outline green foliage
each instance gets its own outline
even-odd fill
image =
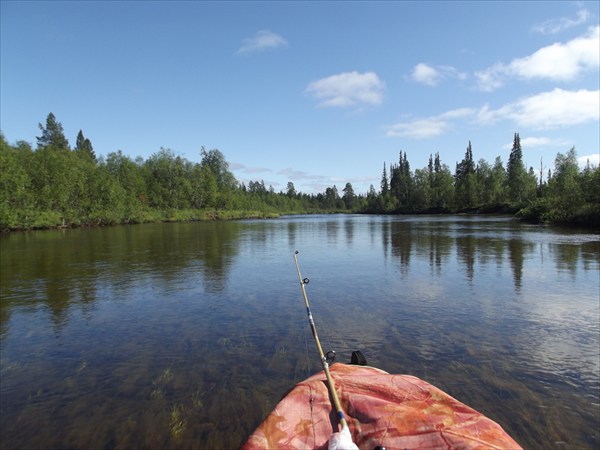
[[[400,212],[410,212],[414,210],[414,206],[412,201],[413,187],[413,180],[406,152],[400,152],[399,162],[398,165],[390,165],[390,193],[396,200],[398,204],[397,209]]]
[[[91,161],[96,162],[96,156],[92,145],[90,140],[84,137],[82,130],[80,130],[77,136],[76,143],[74,150],[74,152],[78,153],[82,158],[87,159]]]
[[[0,207],[3,212],[8,215],[13,211],[30,209],[33,205],[34,201],[32,190],[32,181],[27,169],[30,165],[32,152],[11,147],[7,144],[3,136],[0,136]]]
[[[475,173],[475,167],[472,150],[471,142],[469,141],[465,156],[461,162],[457,164],[455,174],[455,202],[457,209],[462,210],[473,208],[478,204],[477,194],[478,190],[478,180]]]
[[[522,161],[522,152],[519,134],[515,132],[513,146],[509,156],[509,160],[507,166],[507,181],[508,197],[511,203],[518,205],[525,205],[535,198],[537,183],[537,179],[532,168],[528,173]]]
[[[519,215],[529,220],[595,226],[600,226],[600,168],[589,166],[579,171],[574,147],[565,155],[558,153],[552,177],[548,174],[546,183],[539,182],[532,168],[527,172],[523,166],[519,135],[516,133],[506,170],[498,156],[492,167],[482,158],[475,166],[471,142],[454,176],[438,154],[430,155],[427,167],[411,171],[406,152],[401,152],[398,163],[389,165],[389,175],[384,162],[380,193],[372,185],[366,195],[356,194],[351,183],[346,183],[341,198],[336,186],[327,187],[323,193],[311,195],[298,192],[291,181],[284,192],[277,192],[262,181],[249,181],[247,187],[235,179],[223,154],[217,149],[207,151],[202,147],[200,163],[193,163],[175,154],[172,150],[162,148],[146,160],[139,158],[134,161],[120,151],[110,153],[104,158],[96,158],[91,142],[79,131],[74,149],[70,150],[61,125],[50,112],[35,150],[23,140],[10,146],[0,133],[0,230],[106,225],[155,221],[179,221],[271,217],[284,213],[337,212],[397,213],[418,212],[437,213],[477,210],[483,212],[507,212],[520,210]]]
[[[237,186],[237,182],[233,174],[229,170],[229,165],[224,156],[218,149],[209,150],[208,153],[202,146],[201,153],[201,166],[207,168],[212,174],[217,183],[217,187],[221,190],[234,190]]]
[[[430,208],[439,211],[447,211],[454,207],[454,193],[453,178],[448,166],[446,164],[442,164],[438,153],[436,153],[434,165],[434,171],[432,177],[432,194]]]
[[[381,192],[382,196],[386,197],[389,191],[389,185],[386,167],[385,163],[384,161],[381,183]]]
[[[46,118],[46,124],[45,128],[40,122],[38,125],[42,133],[37,139],[38,148],[48,146],[52,146],[58,149],[69,149],[69,144],[67,139],[64,134],[63,128],[61,123],[57,121],[53,113],[51,111]]]
[[[346,210],[361,206],[363,197],[355,195],[349,182],[343,198],[339,197],[336,187],[328,188],[322,196],[298,193],[291,182],[286,192],[276,193],[272,187],[266,188],[263,182],[250,182],[250,189],[238,185],[223,154],[217,149],[207,151],[202,147],[200,163],[193,163],[175,154],[172,150],[162,148],[146,160],[139,158],[134,161],[120,151],[110,153],[104,158],[97,158],[90,141],[79,131],[74,149],[70,150],[62,126],[51,112],[47,118],[45,127],[40,124],[41,133],[35,152],[28,143],[21,141],[12,146],[0,135],[0,230],[7,230],[77,226],[93,226],[168,220],[202,220],[259,217],[272,217],[282,212],[290,213]]]
[[[286,195],[291,198],[294,198],[297,194],[294,184],[291,181],[287,183],[287,190]]]
[[[344,194],[342,198],[342,199],[347,210],[351,210],[355,207],[357,202],[357,198],[355,194],[352,186],[351,183],[346,183],[346,184],[343,190]]]
[[[391,164],[391,177],[388,191],[385,162],[380,193],[376,192],[372,185],[361,205],[361,211],[371,213],[410,212],[450,212],[473,211],[484,213],[518,213],[519,217],[532,221],[593,226],[600,226],[600,169],[589,165],[581,172],[578,167],[576,154],[574,148],[566,155],[558,154],[555,163],[554,175],[549,171],[546,183],[538,179],[533,169],[526,171],[523,161],[519,135],[515,132],[513,145],[506,170],[499,155],[492,166],[481,158],[475,166],[470,141],[463,160],[457,164],[454,177],[446,165],[441,163],[439,152],[429,158],[427,167],[410,172],[406,154],[401,152],[398,165]]]
[[[554,174],[548,183],[544,200],[542,204],[540,218],[543,222],[564,223],[570,223],[584,225],[597,225],[600,221],[600,168],[597,167],[593,169],[588,165],[584,171],[579,171],[575,149],[574,147],[565,155],[559,153],[556,158]]]

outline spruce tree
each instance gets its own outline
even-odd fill
[[[386,197],[389,191],[389,186],[385,161],[384,163],[382,176],[381,185],[381,194]]]
[[[509,200],[510,202],[519,204],[523,202],[524,198],[524,193],[527,173],[522,160],[522,151],[520,141],[519,133],[515,133],[512,147],[507,165],[507,183]]]
[[[42,136],[36,137],[38,148],[41,148],[49,145],[61,149],[69,149],[69,144],[67,139],[64,134],[62,124],[56,120],[56,118],[51,111],[47,116],[45,128],[40,122],[38,126],[42,132]]]
[[[95,162],[96,160],[96,156],[92,145],[90,140],[84,137],[82,130],[80,130],[77,136],[76,143],[76,147],[75,145],[74,151],[83,157],[91,160]]]
[[[457,205],[460,209],[475,206],[476,181],[475,176],[475,164],[473,159],[472,146],[470,140],[465,155],[465,156],[461,162],[456,164],[455,179],[456,199]]]

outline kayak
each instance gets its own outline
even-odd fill
[[[414,376],[390,374],[375,367],[336,363],[328,368],[335,383],[335,389],[345,415],[350,436],[358,449],[371,450],[378,448],[402,449],[523,449],[497,423],[434,386]],[[331,449],[332,432],[338,429],[336,413],[333,409],[324,371],[321,371],[296,385],[279,403],[242,446],[242,450],[267,449]]]

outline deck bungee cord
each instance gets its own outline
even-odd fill
[[[316,344],[323,369],[326,376],[328,390],[332,400],[334,408],[336,412],[340,429],[336,432],[334,431],[329,443],[329,449],[342,448],[352,450],[353,448],[358,449],[358,447],[353,443],[348,425],[335,388],[335,383],[329,371],[329,360],[333,360],[334,352],[328,352],[328,357],[324,353],[318,335],[313,317],[311,312],[308,298],[305,286],[311,281],[307,278],[303,278],[300,269],[297,256],[299,252],[297,249],[294,253],[294,260],[306,308],[308,319],[314,340]]]

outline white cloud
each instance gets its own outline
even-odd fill
[[[490,110],[488,106],[484,106],[478,113],[478,122],[483,123],[490,123],[499,120],[508,119],[514,121],[517,125],[534,129],[550,129],[600,120],[600,91],[581,90],[577,91],[567,91],[557,88],[552,91],[546,92],[521,99],[513,103],[507,104],[496,110]]]
[[[562,140],[551,139],[546,137],[527,137],[520,140],[523,147],[545,147],[552,146],[554,147],[559,146],[563,146],[567,145],[566,141]],[[513,147],[511,143],[509,148]]]
[[[383,97],[384,84],[374,72],[359,73],[355,71],[342,73],[311,82],[305,90],[306,93],[322,101],[319,104],[320,107],[345,107],[363,105],[378,105],[382,103]]]
[[[336,185],[341,196],[342,190],[347,182],[352,184],[356,192],[361,191],[361,186],[365,188],[365,193],[367,185],[376,183],[380,178],[373,176],[335,177],[337,176],[314,174],[298,170],[291,168],[277,170],[277,174],[285,176],[288,181],[292,181],[295,185],[296,190],[300,192],[310,192],[317,193],[324,192],[326,188]]]
[[[243,164],[239,163],[231,162],[229,166],[231,170],[240,171],[244,172],[249,174],[258,173],[272,172],[272,170],[267,168],[259,167],[248,167]]]
[[[563,139],[553,139],[546,137],[526,137],[520,139],[521,144],[524,149],[539,147],[567,147],[571,144],[567,141]],[[514,146],[512,141],[502,147],[509,150]]]
[[[454,119],[469,117],[476,114],[475,110],[468,108],[462,108],[449,111],[436,116],[415,119],[401,122],[385,127],[387,137],[403,137],[413,139],[426,139],[441,135],[452,128]]]
[[[600,153],[594,153],[596,154],[585,155],[577,158],[579,167],[583,169],[587,166],[589,160],[589,164],[593,167],[599,167],[600,165]]]
[[[281,36],[268,30],[261,30],[251,37],[243,40],[243,44],[237,51],[238,54],[250,54],[287,46],[288,42]]]
[[[412,79],[417,82],[431,86],[437,85],[441,77],[438,71],[432,67],[428,65],[423,63],[418,63],[414,68],[412,74]]]
[[[426,139],[440,135],[447,131],[449,127],[449,123],[439,118],[432,117],[434,118],[417,119],[410,121],[397,123],[393,125],[386,127],[386,136],[391,137],[404,137],[414,139]]]
[[[384,127],[385,135],[389,137],[401,137],[413,139],[426,139],[441,135],[452,129],[458,119],[465,119],[479,125],[491,124],[503,120],[510,120],[520,127],[542,130],[600,121],[600,91],[581,90],[577,91],[567,91],[558,89],[523,98],[495,109],[485,105],[478,110],[471,108],[461,108],[448,111],[438,115],[420,118],[412,118]],[[551,145],[555,146],[566,145],[565,141],[532,137],[522,141],[529,146]]]
[[[497,63],[489,68],[475,73],[479,89],[486,91],[492,91],[502,86],[506,78],[531,79],[545,79],[564,82],[574,80],[581,74],[588,71],[597,70],[600,65],[600,25],[590,29],[586,35],[574,39],[565,43],[557,43],[544,47],[527,57],[515,59],[508,64]]]
[[[557,19],[550,19],[534,26],[533,31],[545,34],[555,34],[578,25],[585,23],[591,16],[590,12],[586,9],[580,9],[577,13],[575,18],[562,17]]]
[[[504,66],[501,64],[495,64],[495,65],[482,71],[478,71],[474,74],[477,80],[477,88],[482,91],[486,92],[490,92],[495,90],[503,86],[502,75],[504,71]]]
[[[283,169],[277,170],[277,174],[286,176],[296,181],[303,180],[315,180],[322,181],[330,178],[327,176],[310,174],[306,172],[297,170],[292,168],[287,168]]]
[[[430,86],[435,86],[440,83],[443,79],[453,77],[451,78],[466,79],[466,74],[460,72],[452,66],[432,66],[425,63],[418,63],[413,69],[411,76],[411,80]]]
[[[454,119],[467,117],[471,116],[476,112],[474,109],[470,108],[461,108],[457,109],[451,110],[441,114],[442,115],[438,116],[444,119]]]

